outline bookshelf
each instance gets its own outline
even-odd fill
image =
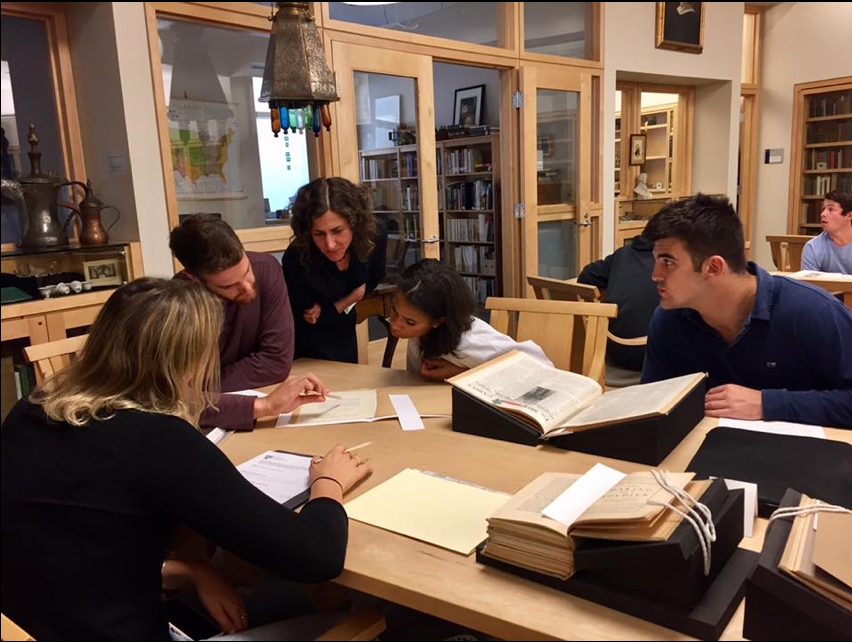
[[[388,230],[388,276],[392,277],[401,270],[409,249],[414,251],[414,261],[419,260],[419,245],[422,240],[420,210],[417,145],[405,145],[396,147],[359,151],[361,183],[369,187],[371,195],[371,204],[374,214],[386,223]]]
[[[642,110],[640,132],[646,135],[646,163],[640,167],[640,172],[648,173],[648,185],[652,194],[656,196],[670,196],[672,188],[673,144],[674,127],[677,105],[663,105]]]
[[[852,191],[852,77],[795,85],[794,92],[793,136],[791,151],[790,199],[788,217],[788,232],[792,234],[816,235],[821,230],[820,215],[824,193],[836,189]]]
[[[500,167],[499,134],[484,135],[437,142],[437,154],[439,194],[439,219],[442,259],[456,269],[463,277],[473,292],[477,303],[482,306],[488,296],[498,296],[502,293],[499,249],[500,237],[500,201],[499,197]]]
[[[621,247],[626,240],[641,233],[650,217],[647,212],[654,213],[660,209],[661,204],[669,201],[673,195],[674,142],[674,138],[677,115],[677,104],[665,104],[641,108],[641,117],[639,133],[646,136],[646,161],[633,172],[623,172],[628,181],[633,175],[634,185],[625,184],[622,190],[621,180],[622,176],[620,159],[622,146],[621,142],[623,127],[621,115],[617,112],[615,124],[615,192],[617,216],[616,237],[616,247]],[[633,191],[638,173],[647,173],[650,198],[645,200],[648,205],[642,205],[642,199],[638,199]]]
[[[499,196],[499,134],[458,138],[436,142],[439,199],[438,212],[442,260],[455,268],[463,277],[471,289],[478,304],[483,305],[488,296],[500,295],[502,291],[499,252],[500,235],[499,226],[500,205]],[[422,241],[417,145],[359,151],[361,182],[370,187],[373,212],[388,225],[388,272],[391,276],[401,267],[421,258],[419,248]]]

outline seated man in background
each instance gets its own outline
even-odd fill
[[[235,232],[226,222],[212,214],[195,214],[186,217],[170,234],[170,249],[185,268],[174,277],[192,280],[202,284],[224,302],[224,321],[219,342],[221,366],[221,389],[223,393],[265,386],[283,381],[289,375],[293,360],[294,326],[286,285],[277,260],[271,255],[245,251]],[[207,409],[200,420],[203,428],[220,427],[224,429],[251,430],[256,418],[281,414],[279,388],[264,398],[236,395],[222,395],[217,404],[219,410]]]
[[[839,190],[834,190],[825,194],[820,219],[823,230],[820,234],[806,243],[802,254],[801,269],[848,274],[852,274],[852,193]]]
[[[633,238],[629,244],[616,250],[604,259],[590,263],[582,270],[577,279],[579,283],[596,286],[603,291],[603,302],[618,304],[618,316],[609,325],[610,333],[621,338],[633,338],[646,336],[651,317],[659,303],[660,297],[651,277],[654,266],[653,243],[642,234]],[[638,373],[642,368],[645,350],[643,346],[626,346],[609,340],[606,349],[607,364]]]
[[[662,299],[651,320],[642,375],[642,383],[703,371],[710,375],[704,410],[708,416],[758,420],[784,420],[852,429],[852,312],[825,291],[790,279],[771,275],[745,257],[742,225],[728,199],[700,195],[666,205],[649,223],[644,234],[654,242],[655,268],[652,276]]]

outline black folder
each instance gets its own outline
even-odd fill
[[[454,431],[529,445],[547,444],[568,450],[589,453],[611,458],[653,465],[659,464],[704,417],[705,384],[699,384],[684,397],[668,414],[603,426],[543,440],[540,432],[512,414],[500,410],[454,387],[452,391],[452,427]]]
[[[760,516],[767,517],[777,508],[787,488],[791,488],[826,502],[852,508],[852,445],[831,440],[750,431],[726,427],[718,427],[709,432],[686,470],[696,473],[698,479],[713,476],[757,483],[758,489],[758,511]]]
[[[778,566],[792,527],[792,518],[774,519],[768,528],[758,563],[747,583],[743,633],[746,638],[753,640],[849,640],[852,635],[852,613],[781,571]],[[781,507],[798,506],[801,498],[801,493],[788,489],[779,503]]]
[[[666,541],[636,542],[581,538],[574,552],[574,563],[577,576],[587,581],[649,599],[687,611],[695,607],[720,571],[737,548],[743,536],[743,490],[728,490],[723,480],[714,480],[700,500],[712,512],[717,538],[711,547],[711,567],[709,575],[704,575],[704,560],[698,536],[691,524],[684,520]]]

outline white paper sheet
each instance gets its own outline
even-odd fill
[[[326,425],[375,421],[377,394],[375,389],[372,390],[360,390],[338,391],[334,393],[338,398],[327,398],[323,403],[310,403],[300,406],[298,413],[294,421],[292,415],[280,415],[276,423],[276,427],[293,426]]]
[[[401,394],[390,394],[389,398],[398,416],[399,422],[403,431],[423,430],[425,427],[418,411],[409,395]]]
[[[719,426],[723,426],[752,431],[797,436],[801,436],[825,439],[825,432],[823,427],[797,423],[777,421],[755,421],[726,418],[719,419]]]
[[[623,473],[598,463],[570,486],[555,500],[542,510],[543,515],[560,522],[570,527],[574,521],[613,487],[627,476]]]
[[[220,446],[233,434],[234,430],[225,430],[215,427],[206,434],[207,439],[218,446]]]
[[[726,486],[729,490],[740,489],[744,489],[744,537],[753,537],[753,532],[754,522],[758,515],[757,492],[757,484],[751,482],[729,479],[724,479]],[[710,478],[715,480],[715,477]]]
[[[283,503],[309,488],[309,469],[312,457],[273,451],[267,451],[238,466],[237,470],[250,482],[257,488],[279,503]]]

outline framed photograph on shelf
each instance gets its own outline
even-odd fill
[[[93,288],[104,286],[117,286],[123,283],[120,259],[105,259],[94,261],[83,261],[83,270],[86,281],[90,282]]]
[[[705,2],[656,2],[656,47],[659,48],[699,54],[703,51],[703,31]]]
[[[643,165],[646,161],[646,146],[647,138],[645,134],[632,134],[630,137],[630,165]]]
[[[453,124],[464,127],[477,126],[482,124],[482,113],[484,100],[485,84],[465,88],[457,89],[455,91]]]

